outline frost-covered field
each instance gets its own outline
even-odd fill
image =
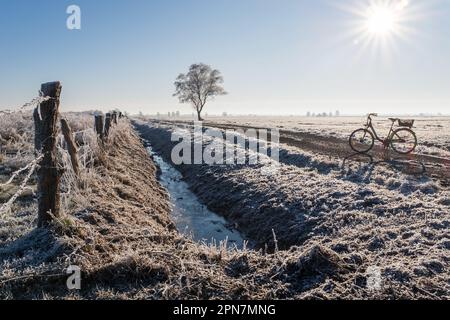
[[[380,274],[379,295],[388,296],[398,289],[411,297],[421,290],[430,298],[449,294],[450,211],[450,196],[448,187],[426,177],[405,174],[386,164],[370,165],[353,162],[342,163],[340,159],[306,152],[297,148],[281,145],[279,166],[275,170],[266,164],[230,166],[184,165],[179,168],[192,189],[209,208],[222,214],[251,239],[274,248],[274,233],[280,248],[287,249],[291,246],[307,246],[313,243],[319,243],[333,250],[345,261],[355,266],[356,270],[349,273],[344,284],[330,280],[316,291],[331,297],[342,297],[342,292],[354,291],[354,296],[367,289],[367,275],[372,271]],[[144,136],[170,161],[170,136],[175,127],[161,125],[154,127],[138,127]],[[206,138],[207,144],[213,140]]]
[[[362,127],[366,120],[365,117],[328,117],[324,118],[308,117],[279,117],[251,116],[233,117],[210,117],[206,120],[213,122],[271,128],[274,127],[282,129],[316,134],[322,136],[332,136],[347,139],[353,130]],[[419,141],[417,152],[439,156],[450,157],[450,117],[400,117],[406,119],[413,118],[416,120],[414,128]],[[389,130],[391,122],[386,118],[380,117],[374,119],[374,124],[378,134],[383,138]]]
[[[61,297],[96,299],[112,298],[167,299],[201,298],[268,299],[278,298],[351,299],[449,299],[450,199],[449,186],[426,176],[407,175],[385,163],[369,164],[349,161],[345,163],[338,157],[326,156],[281,144],[279,163],[264,161],[257,165],[213,166],[206,165],[178,166],[184,178],[198,198],[212,210],[222,215],[248,238],[257,242],[259,250],[227,251],[226,246],[212,247],[197,244],[177,233],[171,218],[167,196],[156,180],[156,169],[126,119],[113,129],[104,148],[100,147],[92,128],[92,115],[65,114],[75,131],[83,131],[79,153],[83,165],[79,183],[74,184],[68,169],[62,178],[62,219],[57,220],[51,230],[35,228],[36,208],[36,190],[34,177],[28,182],[29,192],[18,198],[14,205],[0,216],[0,298],[18,298],[48,299]],[[9,199],[9,188],[2,187],[14,170],[26,164],[25,155],[32,159],[34,154],[31,117],[3,119],[5,124],[0,130],[3,149],[0,165],[0,205]],[[171,135],[176,125],[136,126],[165,158],[169,160],[172,149]],[[76,293],[67,293],[65,268],[70,264],[80,265],[87,275],[82,282],[86,289]],[[60,138],[58,145],[63,167],[69,168],[62,143]],[[207,146],[217,142],[217,137],[206,136],[204,140]],[[12,184],[13,189],[24,178],[22,173]],[[19,122],[28,128],[21,132]],[[49,277],[56,277],[57,281],[48,281]]]

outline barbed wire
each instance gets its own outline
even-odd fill
[[[10,114],[24,111],[31,107],[35,108],[34,107],[44,102],[51,100],[52,98],[48,96],[44,96],[40,95],[36,97],[22,105],[15,108],[11,108],[3,110],[0,110],[0,114]]]
[[[44,155],[39,152],[35,157],[35,159],[23,167],[15,171],[6,182],[0,184],[0,189],[11,185],[22,173],[27,172],[22,182],[16,187],[18,188],[14,194],[6,203],[0,204],[0,218],[7,216],[10,212],[13,205],[16,201],[24,192],[24,191],[29,189],[28,183],[38,166],[43,167],[40,163],[44,156]],[[17,114],[26,110],[37,107],[38,109],[39,117],[41,117],[39,108],[40,104],[53,99],[52,97],[44,96],[40,92],[39,96],[35,97],[22,105],[15,108],[11,108],[4,110],[0,110],[0,116],[5,115]],[[74,135],[86,133],[95,130],[92,128],[89,128],[71,133]],[[55,138],[63,135],[54,133],[54,134],[46,139]],[[52,169],[61,169],[60,167]]]
[[[43,155],[42,155],[38,157],[24,167],[14,172],[11,176],[9,180],[4,183],[0,183],[0,188],[2,188],[12,183],[17,176],[21,173],[27,170],[32,166],[43,158]]]
[[[37,166],[39,161],[43,158],[43,155],[41,155],[35,159],[29,164],[25,167],[29,168],[29,171],[27,175],[20,185],[18,189],[14,195],[5,203],[0,207],[0,217],[4,217],[14,203],[25,190],[27,187],[28,182],[32,176]],[[21,173],[27,169],[20,169]]]

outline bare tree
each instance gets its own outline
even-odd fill
[[[177,91],[173,94],[179,98],[180,103],[191,103],[197,114],[198,120],[202,121],[201,113],[205,106],[207,101],[219,95],[223,95],[227,94],[222,86],[223,82],[223,78],[220,71],[211,68],[210,66],[201,63],[191,65],[187,74],[180,74],[177,78],[174,84]]]

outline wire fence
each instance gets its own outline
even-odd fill
[[[35,187],[30,187],[33,183],[33,175],[38,169],[38,193],[43,180],[42,175],[53,176],[45,171],[49,169],[56,170],[60,176],[58,192],[62,196],[58,200],[63,205],[73,205],[69,197],[87,186],[96,174],[94,168],[96,157],[104,141],[99,141],[100,134],[97,128],[92,127],[92,114],[81,116],[77,115],[72,117],[68,115],[63,116],[56,110],[56,117],[70,124],[69,129],[69,134],[64,135],[58,124],[54,124],[51,133],[45,132],[44,136],[40,135],[39,127],[35,128],[33,136],[33,118],[35,127],[48,120],[47,111],[40,109],[42,103],[54,99],[59,101],[59,97],[52,98],[41,94],[20,106],[0,111],[0,163],[7,171],[0,170],[0,193],[8,195],[0,203],[0,219],[12,217],[13,209],[16,209],[15,203],[20,200],[25,191],[31,190],[34,197]],[[39,143],[43,143],[52,137],[57,141],[52,148],[57,147],[52,152],[52,157],[48,157],[40,149]],[[122,117],[121,113],[114,112],[110,118],[110,127],[114,120],[117,125],[117,117]],[[33,107],[35,111],[34,117],[28,113]],[[100,130],[108,130],[105,122]],[[51,165],[46,163],[48,158],[53,158]],[[42,202],[42,195],[39,195],[39,204]],[[83,168],[80,173],[77,168]],[[46,113],[41,115],[41,111]]]
[[[51,100],[52,98],[47,96],[43,96],[40,94],[39,96],[35,97],[28,102],[20,106],[13,108],[11,108],[0,110],[0,114],[10,114],[18,112],[26,111],[27,110],[31,107],[35,107],[44,102]]]
[[[28,170],[28,173],[13,196],[5,203],[0,207],[0,217],[3,217],[11,208],[14,203],[27,188],[28,181],[30,180],[39,162],[43,157],[43,155],[40,155],[25,167],[17,170],[7,182],[3,184],[0,184],[0,188],[4,187],[11,183],[21,172]]]
[[[0,188],[3,188],[7,186],[12,183],[15,179],[17,177],[23,172],[27,171],[28,170],[38,161],[42,159],[42,156],[41,156],[29,163],[24,167],[14,172],[11,176],[9,180],[4,183],[0,183]]]
[[[9,179],[5,182],[0,184],[0,191],[4,189],[13,183],[19,176],[25,172],[28,172],[18,187],[17,191],[11,196],[9,200],[4,203],[0,206],[0,217],[4,217],[11,209],[12,206],[15,202],[23,193],[27,189],[27,185],[43,156],[41,153],[32,158],[35,158],[23,167],[19,169],[12,173]],[[23,112],[28,111],[32,108],[38,107],[42,103],[48,101],[53,98],[44,96],[40,92],[39,96],[35,97],[28,102],[14,108],[4,109],[6,110],[0,110],[0,115],[10,115]]]

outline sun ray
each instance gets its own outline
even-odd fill
[[[332,3],[335,7],[343,12],[351,14],[353,18],[346,22],[347,26],[345,30],[336,41],[341,42],[349,42],[359,49],[357,51],[357,56],[363,57],[368,55],[388,61],[396,54],[400,52],[399,48],[402,43],[414,44],[414,40],[416,40],[420,33],[416,26],[416,22],[430,17],[431,8],[436,0],[430,0],[427,2],[412,0],[354,0],[354,1],[343,3]]]

